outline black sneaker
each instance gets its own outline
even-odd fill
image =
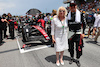
[[[76,63],[78,67],[82,66],[81,65],[79,61],[76,62]]]
[[[54,44],[51,44],[51,47],[54,47]]]
[[[2,44],[4,43],[0,43],[0,46],[4,45]]]
[[[94,43],[99,43],[96,41],[94,41]]]
[[[72,58],[69,62],[69,64],[72,64],[73,63],[73,59]]]

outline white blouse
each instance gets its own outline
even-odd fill
[[[64,21],[61,22],[58,18],[59,17],[57,17],[53,19],[51,23],[51,35],[55,35],[55,33],[61,34],[65,34],[67,31],[68,24],[67,20],[67,16]],[[63,26],[64,24],[64,28],[62,28]]]

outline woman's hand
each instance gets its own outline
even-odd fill
[[[56,43],[55,39],[53,37],[52,42],[55,43]]]
[[[56,43],[55,38],[54,40],[54,35],[52,35],[52,42],[55,43]]]

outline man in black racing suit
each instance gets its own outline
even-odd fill
[[[76,63],[78,66],[79,67],[80,67],[80,64],[79,59],[82,54],[82,50],[83,42],[84,34],[82,34],[81,29],[81,14],[79,10],[77,9],[77,5],[74,3],[70,3],[70,12],[68,14],[68,19],[69,33],[70,31],[75,33],[68,39],[69,46],[69,50],[71,58],[71,59],[69,63],[70,64],[72,64],[74,60],[74,44],[75,46],[74,41],[76,44],[76,59],[77,57]]]

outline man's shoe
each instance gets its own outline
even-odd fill
[[[82,66],[81,65],[79,61],[76,62],[76,63],[78,67]]]
[[[72,64],[73,63],[73,59],[72,58],[69,62],[69,64]]]
[[[94,41],[94,43],[99,43],[96,41]]]

